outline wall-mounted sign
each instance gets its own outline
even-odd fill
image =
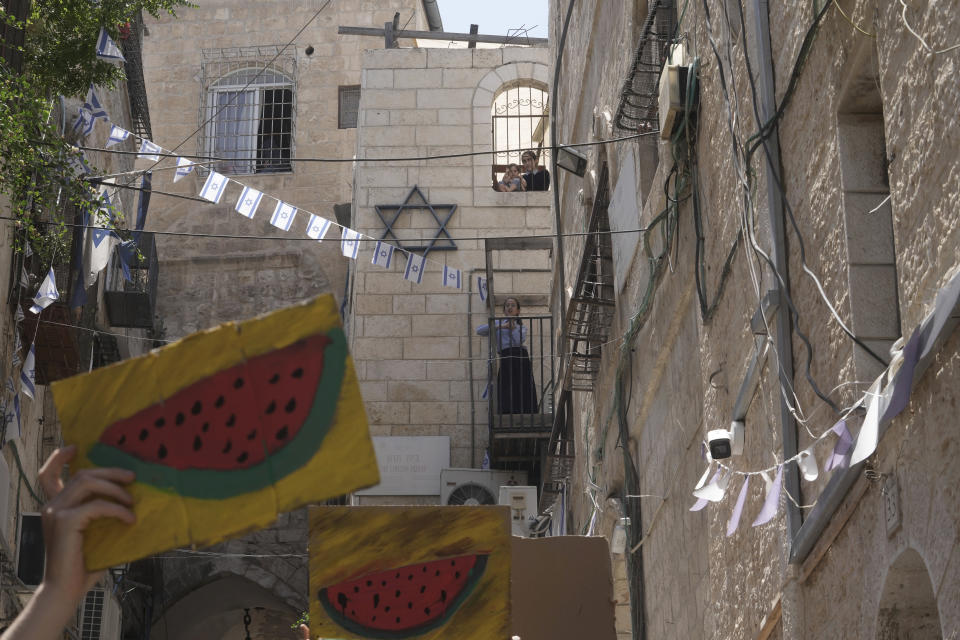
[[[450,436],[374,436],[373,441],[380,472],[381,483],[375,487],[355,492],[358,495],[439,495],[441,469],[450,467]]]

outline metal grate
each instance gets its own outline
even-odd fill
[[[0,56],[9,66],[12,70],[18,73],[22,71],[23,57],[20,49],[24,44],[24,30],[13,25],[4,20],[0,22]],[[30,9],[30,0],[3,0],[2,5],[4,13],[21,23],[28,17]]]
[[[565,335],[570,344],[570,358],[564,385],[566,389],[592,391],[599,371],[602,347],[607,341],[615,310],[615,293],[612,257],[612,248],[607,209],[609,198],[608,169],[605,164],[602,170],[586,237],[584,250],[573,296],[570,300]]]
[[[203,49],[203,73],[200,118],[202,129],[200,140],[200,154],[221,158],[210,165],[212,169],[225,174],[243,174],[291,172],[295,132],[295,90],[296,62],[293,55],[282,54],[279,46]]]
[[[667,53],[667,48],[673,36],[675,12],[673,0],[652,0],[649,9],[633,62],[622,89],[618,108],[614,123],[620,133],[630,133],[655,131],[659,128],[658,115],[659,78]],[[640,139],[650,144],[656,144],[656,140],[652,135]]]
[[[351,85],[349,86],[339,86],[339,94],[338,127],[342,129],[351,128],[356,128],[358,125],[358,116],[360,96],[360,85]]]
[[[134,133],[143,138],[152,139],[152,132],[148,107],[148,102],[141,55],[144,26],[141,13],[137,12],[134,18],[121,28],[120,42],[125,60],[125,67],[133,128]]]
[[[84,602],[82,620],[80,631],[80,640],[100,640],[101,636],[104,601],[104,589],[93,589],[87,592]]]
[[[549,96],[546,89],[528,85],[522,85],[507,89],[497,95],[491,108],[492,122],[492,135],[494,154],[493,178],[495,182],[500,180],[509,164],[515,163],[522,166],[521,155],[524,150],[531,149],[538,151],[540,165],[547,166],[549,158],[549,150],[542,150],[549,130]]]

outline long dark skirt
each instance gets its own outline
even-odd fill
[[[538,409],[536,390],[533,376],[531,359],[525,347],[511,347],[502,350],[500,357],[500,363],[497,382],[498,386],[498,406],[500,414],[536,413]]]

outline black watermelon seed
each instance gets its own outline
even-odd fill
[[[446,600],[447,594],[445,590],[441,590],[441,602],[445,602]]]
[[[286,405],[284,409],[287,413],[292,413],[296,408],[296,403],[295,398],[291,398],[287,404]]]
[[[182,412],[178,412],[175,419],[175,424],[178,426],[182,425],[185,420],[185,416]]]
[[[157,428],[161,428],[165,426],[165,420],[162,416],[155,421],[154,426]]]
[[[271,414],[275,411],[276,407],[276,405],[275,401],[271,401],[269,405],[266,407],[265,412],[267,414]]]
[[[367,580],[365,585],[369,587],[372,586],[372,582],[371,580]]]
[[[435,571],[435,576],[440,576],[440,571],[438,570]]]
[[[422,572],[424,572],[424,574],[427,570],[426,566],[423,566],[422,568]]]
[[[274,384],[278,382],[280,377],[278,373],[276,373],[267,381],[271,384]]]
[[[356,612],[355,610],[351,610],[351,615],[356,616]]]
[[[347,597],[344,593],[340,592],[337,597],[337,601],[341,608],[345,609],[348,601]]]
[[[166,448],[162,443],[158,449],[157,455],[159,459],[164,459],[167,454],[167,450]]]
[[[425,592],[426,586],[424,585],[423,584],[420,588],[420,592],[421,594]]]
[[[408,609],[412,609],[412,601],[409,601],[408,604]]]
[[[147,439],[149,435],[149,433],[146,429],[142,429],[139,434],[139,441],[143,441]]]
[[[125,443],[126,439],[125,433],[124,435],[122,435],[118,441],[118,445],[122,445]]]
[[[381,584],[381,586],[386,586],[386,582],[384,579]]]
[[[401,594],[401,592],[400,590],[396,590],[395,593],[395,598],[399,598]]]
[[[429,607],[425,607],[424,609],[424,613],[427,615],[430,615],[430,609]]]
[[[354,593],[358,593],[359,591],[359,586],[355,586],[353,587]]]
[[[288,433],[288,426],[284,425],[276,434],[276,439],[281,440],[287,439]]]
[[[222,453],[226,454],[227,453],[232,449],[232,441],[228,439],[228,440],[225,446],[222,451]]]
[[[373,598],[373,604],[374,608],[377,608],[379,604],[380,599],[379,594],[374,593]]]
[[[200,401],[196,401],[193,405],[191,409],[191,413],[194,415],[198,415],[202,410],[202,405]]]
[[[401,619],[398,615],[395,619],[396,623],[400,624]]]
[[[372,621],[376,622],[377,616],[375,615],[373,616],[372,617]]]
[[[385,612],[389,612],[391,608],[388,604],[386,607],[385,605]]]
[[[234,383],[234,385],[233,385],[235,389],[240,389],[244,384],[244,380],[241,378],[237,378]]]
[[[202,426],[202,430],[204,433],[208,432],[210,426],[209,422],[205,422]]]
[[[455,571],[455,578],[458,579],[460,578],[461,574],[458,570],[456,573]]]
[[[411,581],[413,578],[413,574],[409,574],[408,577],[408,581]]]
[[[291,375],[295,378],[301,378],[303,375],[303,369],[299,367],[293,371]]]
[[[249,440],[253,440],[256,436],[257,429],[254,429],[245,437]]]
[[[237,463],[244,463],[248,458],[248,453],[244,451],[241,455],[236,458]]]
[[[195,436],[195,438],[193,442],[193,450],[195,451],[199,451],[202,447],[202,441],[200,437],[199,436]]]
[[[399,579],[398,578],[400,577],[400,573],[398,571],[395,575],[395,578]]]
[[[236,418],[235,414],[231,414],[229,418],[227,419],[226,424],[227,427],[233,427],[235,423],[236,419]]]
[[[455,566],[456,562],[455,560],[451,560],[450,562],[451,566]]]
[[[222,407],[225,401],[223,395],[219,395],[216,401],[215,402],[215,407],[218,408]]]

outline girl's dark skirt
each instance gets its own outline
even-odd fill
[[[537,413],[538,407],[535,384],[532,371],[532,363],[526,347],[510,347],[502,350],[500,356],[500,365],[498,373],[498,406],[500,414]]]

